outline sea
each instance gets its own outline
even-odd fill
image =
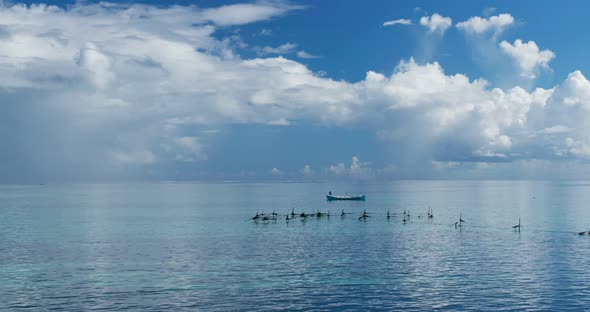
[[[375,182],[350,182],[286,183],[175,183],[0,185],[0,311],[261,311],[278,310],[301,311],[414,311],[437,310],[460,311],[590,311],[590,235],[577,235],[590,229],[590,182],[578,181],[409,181]],[[366,201],[326,201],[325,194],[330,191],[334,194],[366,194]],[[312,214],[319,211],[330,216],[285,219],[287,213]],[[277,220],[251,220],[257,213],[271,215],[274,211]],[[365,211],[369,217],[358,219]]]

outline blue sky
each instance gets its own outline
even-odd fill
[[[195,1],[83,2],[5,3],[0,6],[0,143],[0,182],[94,182],[140,180],[321,180],[344,179],[584,179],[590,172],[587,168],[590,155],[590,83],[586,78],[589,45],[582,39],[589,22],[584,14],[587,2],[509,1]]]

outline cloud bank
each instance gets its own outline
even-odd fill
[[[121,168],[206,162],[210,160],[207,150],[214,137],[212,129],[228,124],[291,126],[306,122],[332,127],[364,128],[374,132],[385,144],[395,147],[391,155],[391,168],[429,164],[480,163],[502,163],[543,160],[587,160],[590,156],[590,131],[586,118],[590,111],[590,83],[579,70],[571,73],[564,82],[551,89],[494,88],[484,79],[473,79],[461,74],[447,74],[438,62],[419,64],[412,59],[402,61],[391,75],[368,71],[364,80],[352,82],[321,77],[301,63],[282,57],[243,59],[235,51],[235,40],[213,36],[217,28],[267,20],[301,8],[280,2],[261,2],[203,9],[193,6],[156,7],[147,5],[77,4],[67,9],[44,5],[4,5],[0,7],[0,52],[0,100],[2,161],[12,166],[30,167],[33,171],[60,174],[94,174],[118,172]],[[499,45],[519,63],[524,75],[534,75],[537,69],[546,67],[555,54],[547,50],[540,51],[533,41],[526,43],[517,40],[513,45],[504,41]],[[367,164],[354,157],[349,167],[341,163],[326,168],[324,172],[336,175],[368,175]],[[429,31],[442,33],[452,25],[451,19],[434,14],[420,21]],[[490,18],[487,26],[473,26],[474,31],[504,25]],[[314,173],[309,164],[300,171],[308,176]],[[285,172],[274,167],[273,175]],[[4,173],[9,167],[0,167]]]

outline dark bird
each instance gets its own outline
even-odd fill
[[[513,229],[519,231],[520,233],[521,228],[521,224],[520,219],[519,217],[519,221],[518,225],[512,226]]]
[[[258,210],[255,216],[250,219],[254,220],[258,220],[262,217],[261,216],[258,212]]]

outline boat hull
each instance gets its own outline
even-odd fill
[[[363,201],[365,201],[365,195],[351,196],[344,196],[330,195],[326,195],[326,197],[328,201],[343,200]]]

